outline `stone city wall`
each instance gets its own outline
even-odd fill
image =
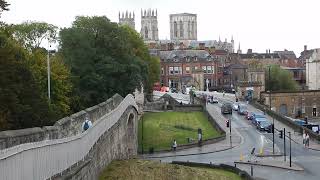
[[[15,146],[20,144],[41,141],[45,140],[62,138],[75,135],[82,131],[81,127],[83,122],[85,121],[85,117],[88,116],[91,121],[94,122],[104,115],[117,107],[123,99],[119,94],[115,94],[115,95],[104,102],[71,115],[63,118],[59,120],[52,126],[46,126],[41,128],[39,127],[17,130],[13,130],[5,131],[0,132],[0,150]]]

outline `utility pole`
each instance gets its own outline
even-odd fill
[[[141,143],[142,149],[142,154],[144,154],[143,141],[143,116],[141,117],[142,119],[142,129],[141,127],[142,137]]]
[[[48,50],[47,57],[47,79],[48,83],[47,81],[48,85],[48,95],[49,105],[51,103],[51,99],[50,86],[50,56],[49,58],[50,51],[48,47],[48,49],[47,52]]]
[[[285,128],[283,129],[283,133],[284,137],[283,135],[284,143],[284,161],[286,161],[286,135]]]
[[[232,122],[231,124],[232,118],[232,116],[229,121],[231,122],[229,122],[230,124],[230,145],[232,148],[232,133],[231,126]]]
[[[271,80],[270,67],[271,67],[269,64],[268,68],[269,72],[268,84],[269,88],[268,87],[269,91],[269,99],[270,111],[272,111],[271,104]],[[273,155],[274,153],[274,118],[272,115],[273,121],[272,128],[273,130],[272,129],[273,135]]]
[[[290,150],[290,168],[292,166],[291,159],[292,155],[291,154],[291,132],[287,132],[289,133],[290,145],[289,144],[290,148],[289,147]]]

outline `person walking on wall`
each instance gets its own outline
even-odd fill
[[[175,139],[174,139],[172,147],[174,152],[175,150],[176,152],[177,144],[177,143]]]
[[[85,120],[82,125],[82,132],[83,132],[87,130],[91,127],[92,127],[92,122],[88,119],[90,118],[86,117]]]

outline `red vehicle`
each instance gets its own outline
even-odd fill
[[[160,83],[154,83],[153,88],[154,91],[160,91],[161,89]]]

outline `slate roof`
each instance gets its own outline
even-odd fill
[[[176,59],[180,60],[187,57],[193,58],[197,57],[197,60],[208,60],[208,58],[212,57],[207,51],[203,50],[174,50],[170,51],[160,51],[160,59],[163,60],[172,60]]]

